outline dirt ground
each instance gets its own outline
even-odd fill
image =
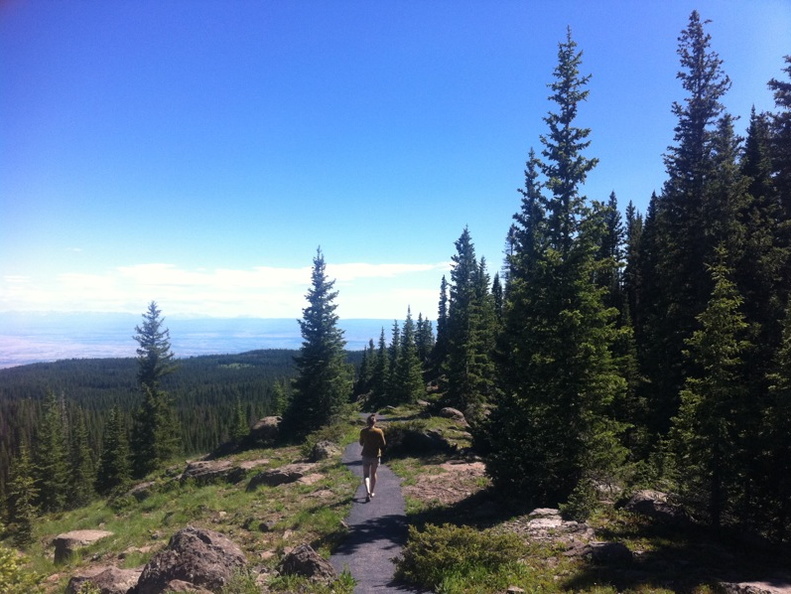
[[[421,501],[444,505],[449,505],[459,502],[484,489],[490,485],[490,480],[485,476],[485,463],[478,461],[470,462],[459,460],[453,460],[432,466],[430,473],[421,473],[416,479],[414,485],[407,485],[403,487],[404,495]]]

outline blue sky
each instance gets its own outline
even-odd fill
[[[408,306],[432,319],[436,314],[439,285],[462,229],[468,225],[479,257],[486,256],[491,273],[500,267],[506,231],[517,208],[527,150],[539,144],[557,50],[568,25],[583,54],[583,72],[592,74],[589,100],[580,108],[578,124],[592,128],[589,156],[601,159],[584,192],[602,201],[614,190],[622,208],[631,200],[644,212],[649,197],[664,181],[662,155],[673,137],[672,102],[684,100],[678,80],[677,38],[693,9],[699,10],[733,85],[724,102],[745,129],[751,107],[773,109],[767,80],[782,76],[783,55],[791,52],[791,1],[686,1],[327,1],[85,0],[78,2],[4,0],[0,5],[0,311],[91,311],[140,313],[155,299],[166,316],[300,317],[316,247],[321,246],[331,277],[337,279],[339,314],[345,318],[404,319]]]

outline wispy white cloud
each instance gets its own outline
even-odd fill
[[[248,269],[186,269],[164,263],[149,263],[111,269],[97,273],[62,273],[53,278],[5,276],[0,283],[0,311],[85,311],[138,313],[154,299],[168,316],[214,316],[218,317],[249,316],[273,318],[282,317],[300,317],[306,304],[305,295],[310,284],[311,267],[283,268],[261,266]],[[336,281],[338,313],[342,318],[364,318],[403,319],[409,306],[415,316],[420,312],[426,317],[435,317],[440,277],[449,269],[449,262],[432,264],[385,264],[355,263],[327,265],[327,276]]]

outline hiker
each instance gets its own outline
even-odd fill
[[[381,452],[386,444],[383,430],[376,426],[376,414],[370,414],[367,419],[367,427],[360,431],[359,443],[362,447],[362,461],[364,481],[366,490],[366,502],[368,502],[375,496],[376,474],[380,461]]]

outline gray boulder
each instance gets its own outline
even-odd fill
[[[443,407],[439,412],[439,416],[452,419],[462,424],[466,425],[466,419],[464,414],[460,410],[450,407]]]
[[[184,482],[191,479],[198,485],[206,485],[219,482],[225,482],[236,483],[244,478],[245,472],[242,468],[233,465],[230,460],[210,460],[206,461],[197,461],[188,463],[186,468],[181,475],[180,482]]]
[[[275,486],[295,482],[307,475],[314,468],[315,464],[309,464],[298,463],[287,465],[274,469],[261,472],[254,476],[250,481],[247,488],[248,491],[253,491],[262,485],[269,486]]]
[[[591,542],[584,546],[581,552],[581,555],[596,564],[603,565],[625,565],[631,563],[633,559],[632,553],[627,546],[619,542]]]
[[[78,530],[61,534],[55,537],[53,541],[54,547],[54,560],[56,564],[68,561],[77,550],[91,545],[96,542],[102,539],[114,535],[110,532],[101,530]]]
[[[653,490],[642,490],[635,493],[622,507],[627,511],[659,520],[666,523],[676,525],[681,525],[688,524],[691,520],[688,514],[681,507],[670,502],[668,495],[665,493]]]
[[[310,461],[313,462],[317,462],[334,457],[335,456],[340,455],[341,451],[338,445],[329,441],[318,441],[311,450]]]
[[[189,590],[167,590],[174,580],[183,582],[194,588],[201,588],[211,591],[219,590],[229,582],[234,572],[247,564],[246,559],[241,549],[227,537],[213,531],[188,527],[178,532],[171,538],[167,548],[154,556],[145,567],[138,581],[137,594],[159,594],[170,591],[191,591]],[[185,587],[182,583],[177,587]]]
[[[330,581],[337,578],[337,573],[330,563],[319,555],[309,544],[302,544],[286,555],[281,563],[280,570],[281,574],[303,576],[318,581]]]
[[[273,416],[260,418],[251,428],[249,434],[242,440],[244,447],[254,447],[269,446],[276,442],[279,435],[279,425],[282,417]]]
[[[101,594],[126,594],[136,585],[141,574],[141,569],[122,569],[113,566],[105,568],[99,568],[99,570],[88,574],[80,575],[76,575],[71,578],[65,590],[66,594],[78,594],[81,590],[84,584],[90,584],[98,588]]]

